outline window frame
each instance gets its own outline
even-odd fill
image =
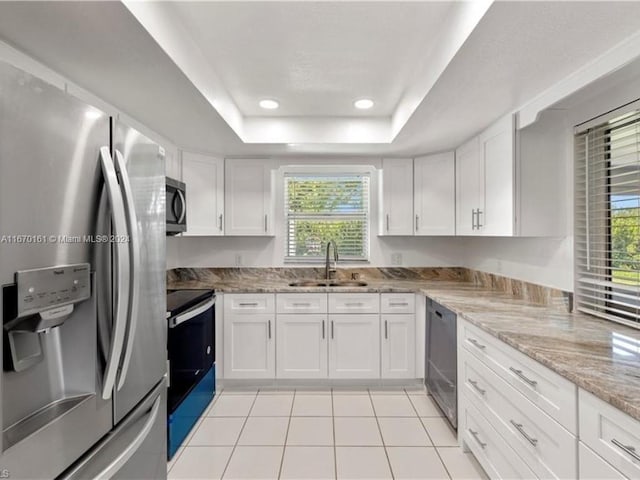
[[[376,168],[371,165],[313,165],[287,165],[280,167],[278,176],[282,193],[281,206],[283,214],[283,234],[284,264],[325,264],[325,252],[323,247],[323,253],[317,257],[292,257],[288,255],[289,235],[289,216],[286,210],[287,192],[285,181],[287,176],[304,175],[312,176],[317,175],[318,177],[355,175],[360,176],[368,176],[368,186],[366,212],[366,258],[341,257],[339,261],[343,263],[352,263],[357,264],[370,263],[371,259],[372,215],[372,208],[375,176]]]

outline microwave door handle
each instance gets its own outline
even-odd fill
[[[173,328],[197,316],[211,308],[215,303],[215,296],[212,297],[198,304],[190,309],[171,319],[170,322],[169,328]]]
[[[129,269],[130,265],[129,252],[126,243],[118,242],[115,245],[116,269],[115,276],[116,282],[114,315],[112,324],[111,341],[104,375],[102,397],[104,399],[110,399],[114,387],[123,347],[126,328],[126,319],[129,304],[130,276]],[[111,218],[114,234],[118,236],[126,236],[126,217],[123,199],[119,186],[114,164],[108,147],[100,147],[100,161],[111,212]]]
[[[176,216],[178,217],[177,222],[178,224],[182,224],[184,220],[186,213],[186,201],[184,195],[181,190],[177,189],[176,192],[180,200],[180,204],[181,206],[179,215]]]
[[[138,222],[135,210],[135,204],[130,180],[122,153],[116,149],[115,154],[115,161],[116,171],[119,175],[121,180],[120,184],[123,196],[126,212],[129,240],[128,244],[130,255],[130,287],[126,343],[124,351],[124,356],[118,377],[117,390],[121,389],[125,382],[134,346],[135,334],[137,326],[140,284],[140,242]],[[116,242],[123,240],[116,237]]]

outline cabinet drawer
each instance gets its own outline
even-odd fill
[[[490,424],[469,401],[465,399],[464,419],[465,431],[459,433],[463,435],[465,442],[479,462],[492,479],[503,479],[507,480],[516,479],[530,480],[536,477],[531,470]]]
[[[579,421],[581,441],[623,474],[630,478],[640,478],[640,422],[584,390],[579,389]]]
[[[330,314],[348,314],[350,313],[357,314],[379,313],[379,302],[380,295],[376,293],[368,293],[360,294],[346,293],[342,294],[338,293],[330,293],[328,296],[328,305]]]
[[[275,298],[274,294],[225,294],[224,299],[224,304],[225,314],[244,314],[267,313],[275,313]]]
[[[415,312],[415,294],[409,293],[384,293],[380,295],[380,305],[381,313],[388,314],[410,314]]]
[[[327,313],[327,294],[323,293],[314,293],[294,294],[276,294],[276,311],[280,314],[307,313],[314,314]]]
[[[462,339],[464,348],[480,359],[504,380],[534,404],[562,425],[573,434],[577,434],[577,387],[570,381],[494,337],[466,322],[462,322]]]
[[[489,420],[489,421],[539,478],[577,478],[577,441],[575,437],[554,420],[528,400],[490,369],[472,355],[463,351],[461,356],[463,363],[461,383],[463,392]]]
[[[628,478],[624,476],[599,456],[581,442],[579,442],[579,480],[624,480]]]

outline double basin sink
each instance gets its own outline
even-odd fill
[[[341,281],[339,280],[302,280],[289,283],[289,286],[296,287],[362,287],[367,286],[367,282],[352,280]]]

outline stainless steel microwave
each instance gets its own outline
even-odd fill
[[[167,235],[174,235],[186,231],[187,222],[186,199],[186,186],[183,182],[167,177],[166,178],[166,231]]]

